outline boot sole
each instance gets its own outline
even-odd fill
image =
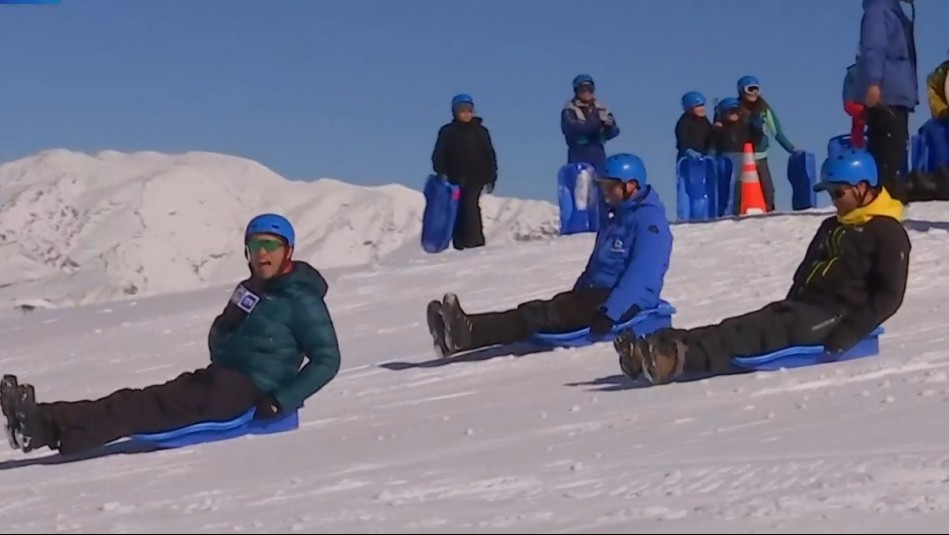
[[[426,312],[428,328],[433,341],[433,348],[438,358],[445,358],[451,354],[446,341],[446,331],[444,319],[442,312],[442,303],[438,301],[434,300],[428,303]]]
[[[634,346],[635,338],[628,330],[622,332],[613,342],[614,349],[619,356],[620,368],[626,376],[633,380],[638,379],[642,374],[642,365],[636,361],[634,355]]]
[[[9,444],[12,449],[20,449],[16,439],[16,430],[20,427],[16,413],[17,407],[19,401],[18,394],[19,387],[17,376],[8,374],[0,380],[0,408],[5,419],[4,429]]]

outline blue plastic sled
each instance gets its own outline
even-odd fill
[[[677,211],[677,221],[684,222],[713,220],[731,214],[733,210],[735,183],[733,160],[728,155],[718,156],[682,157],[676,161]]]
[[[253,420],[255,409],[250,410],[231,421],[213,422],[203,422],[180,428],[163,432],[144,434],[137,434],[130,437],[133,442],[163,449],[175,448],[229,439],[245,435],[259,435],[279,433],[294,430],[299,427],[299,417],[296,411],[279,418],[267,420]]]
[[[812,189],[817,180],[817,176],[815,154],[804,151],[790,155],[787,162],[787,177],[792,187],[792,209],[796,211],[809,209],[817,206],[817,194]]]
[[[430,175],[427,179],[423,191],[426,202],[422,219],[421,246],[426,252],[434,254],[443,251],[450,245],[454,231],[460,196],[460,188],[443,180],[436,175]]]
[[[536,345],[547,347],[580,347],[603,341],[612,340],[620,331],[631,328],[637,336],[644,336],[663,328],[671,327],[671,320],[676,310],[669,302],[661,301],[658,307],[642,312],[630,320],[613,328],[612,332],[600,337],[591,337],[589,328],[567,333],[535,333],[531,341]]]
[[[883,327],[878,327],[856,345],[848,351],[840,355],[836,355],[825,352],[822,346],[797,346],[757,356],[739,357],[732,358],[732,366],[740,370],[772,371],[784,368],[794,368],[814,365],[831,362],[838,362],[868,357],[879,354],[879,337],[884,331]]]
[[[716,158],[701,156],[703,157],[683,157],[676,162],[677,202],[677,213],[679,221],[703,221],[717,218],[719,188],[717,162]]]
[[[587,232],[597,232],[599,228],[600,195],[599,189],[595,183],[596,174],[594,166],[584,162],[563,165],[558,172],[558,199],[560,211],[560,235],[566,235]]]
[[[729,216],[733,214],[737,213],[734,206],[737,177],[735,175],[735,162],[729,155],[722,155],[715,158],[715,173],[718,186],[718,196],[717,217]]]
[[[929,157],[927,148],[924,137],[920,132],[911,137],[911,166],[913,171],[920,172],[927,172],[929,168],[928,161]]]
[[[949,165],[949,127],[944,121],[933,119],[928,119],[919,130],[920,142],[924,148],[923,153],[925,170],[933,170],[939,167]]]

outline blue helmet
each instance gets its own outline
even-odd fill
[[[586,74],[578,74],[573,80],[572,85],[575,92],[581,85],[586,84],[591,86],[595,86],[594,80],[590,75]]]
[[[720,112],[724,112],[730,109],[740,108],[741,104],[740,101],[734,97],[727,97],[722,99],[719,103],[717,107]]]
[[[640,188],[644,188],[647,184],[647,176],[646,167],[641,158],[634,154],[628,153],[613,154],[604,161],[600,178],[604,180],[619,180],[623,182],[628,182],[635,179],[638,183]]]
[[[856,185],[862,181],[868,182],[871,187],[875,187],[879,184],[877,164],[871,154],[865,150],[848,148],[835,157],[826,159],[823,163],[821,169],[821,180],[813,187],[814,191],[826,190],[834,184]]]
[[[474,107],[474,102],[472,97],[469,94],[463,93],[454,96],[451,102],[451,106],[452,112],[461,104],[469,104]]]
[[[695,91],[685,93],[682,97],[681,103],[684,110],[688,111],[695,107],[706,105],[706,98],[702,93]]]
[[[284,217],[280,215],[271,213],[266,213],[254,217],[249,223],[245,231],[245,242],[251,234],[266,233],[275,235],[285,240],[290,247],[295,247],[295,232],[290,222]]]
[[[743,94],[746,88],[750,86],[755,86],[760,87],[760,83],[757,77],[751,75],[747,75],[740,78],[737,83],[737,90],[739,94]]]

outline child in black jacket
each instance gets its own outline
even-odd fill
[[[453,236],[453,247],[458,250],[483,246],[485,242],[479,200],[483,188],[489,193],[493,192],[497,177],[497,166],[496,155],[488,129],[482,125],[482,118],[474,116],[474,101],[468,94],[459,94],[452,99],[453,121],[440,128],[432,156],[434,173],[459,186],[461,190],[458,213]]]
[[[725,98],[719,104],[716,110],[715,122],[712,128],[711,145],[715,153],[720,155],[741,154],[746,143],[751,143],[754,147],[760,141],[764,134],[759,115],[751,119],[742,119],[740,112],[740,104],[736,98]]]
[[[680,117],[676,124],[675,130],[677,146],[677,160],[687,156],[695,157],[708,154],[711,147],[711,135],[712,127],[705,110],[706,99],[701,93],[693,91],[682,96],[682,105],[684,112]]]

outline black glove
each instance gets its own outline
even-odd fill
[[[268,394],[258,400],[256,406],[256,410],[254,418],[260,420],[274,418],[281,412],[281,408],[279,404],[273,396]]]
[[[830,353],[842,353],[852,348],[859,342],[862,337],[855,333],[845,323],[841,323],[827,336],[824,342],[824,350]]]
[[[590,325],[590,335],[593,337],[600,337],[610,332],[614,325],[614,321],[603,312],[599,310]]]

